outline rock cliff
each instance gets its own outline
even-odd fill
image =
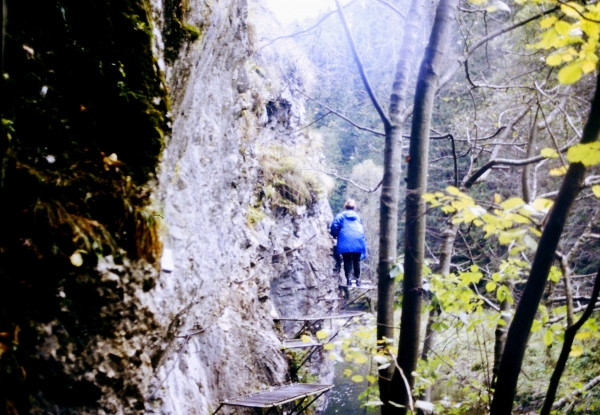
[[[319,140],[305,134],[306,119],[302,99],[288,85],[301,82],[293,71],[280,75],[278,67],[254,52],[246,0],[128,1],[122,3],[61,1],[51,5],[41,2],[34,14],[39,30],[26,23],[30,12],[15,2],[8,2],[8,47],[5,79],[15,105],[3,111],[3,125],[14,135],[3,163],[3,195],[12,195],[4,214],[14,219],[3,224],[1,277],[4,286],[0,343],[2,401],[8,413],[61,414],[211,414],[221,400],[290,381],[290,362],[281,348],[285,330],[289,336],[298,325],[279,326],[273,317],[312,315],[336,309],[337,280],[331,277],[331,241],[326,230],[332,217],[322,180],[310,167],[320,156]],[[333,376],[332,364],[317,353],[312,363],[317,381],[326,382]],[[34,198],[20,196],[23,177],[30,182]],[[246,413],[243,409],[223,409],[221,413]]]
[[[153,396],[148,404],[155,413],[187,414],[211,412],[219,400],[289,381],[288,363],[281,349],[282,334],[273,322],[273,315],[292,316],[310,315],[334,309],[337,281],[331,278],[331,243],[327,230],[332,215],[322,187],[314,178],[304,174],[291,156],[313,157],[318,149],[299,129],[305,122],[302,100],[281,85],[269,82],[269,74],[256,56],[250,57],[246,5],[243,1],[226,0],[215,2],[189,2],[187,21],[203,29],[199,40],[184,45],[172,66],[166,64],[167,84],[171,87],[173,120],[172,134],[163,153],[157,198],[164,211],[166,249],[172,249],[174,269],[171,273],[161,272],[155,288],[147,295],[160,326],[152,355],[160,355],[149,389]],[[331,364],[321,367],[323,381],[332,376]],[[310,184],[304,192],[296,187],[307,185],[285,180],[283,176]],[[155,14],[160,21],[160,7]]]

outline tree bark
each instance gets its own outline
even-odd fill
[[[419,355],[419,339],[421,322],[422,290],[422,271],[424,255],[425,229],[425,205],[421,195],[426,191],[427,183],[429,136],[432,111],[439,75],[441,71],[444,56],[449,45],[452,23],[458,0],[441,0],[438,5],[430,38],[420,69],[417,84],[410,141],[406,203],[405,253],[401,326],[398,359],[398,364],[408,379],[411,391],[414,384],[414,373]],[[395,371],[392,381],[392,388],[397,397],[395,402],[405,406],[401,408],[395,407],[389,413],[406,414],[409,392],[403,384],[399,371]]]
[[[567,328],[565,333],[563,346],[551,378],[548,389],[540,415],[550,415],[550,412],[553,408],[553,404],[561,377],[565,368],[574,339],[577,332],[588,319],[592,313],[600,291],[600,268],[597,274],[591,297],[591,300],[580,319],[574,324]]]
[[[500,310],[501,316],[501,321],[505,324],[499,323],[495,330],[494,357],[492,387],[495,387],[500,365],[502,355],[504,348],[507,333],[510,322],[511,316],[510,312],[512,307],[509,301],[506,298],[501,304]],[[507,281],[506,285],[512,296],[512,282]]]
[[[572,163],[569,167],[552,209],[548,217],[548,221],[542,233],[527,282],[508,333],[497,381],[497,385],[491,406],[491,415],[510,415],[516,391],[517,383],[531,327],[545,288],[546,282],[565,223],[571,208],[584,183],[585,166],[580,163]],[[581,143],[590,143],[598,140],[600,133],[600,90],[597,79],[596,91],[593,99],[590,113],[583,132]]]
[[[384,171],[380,201],[380,233],[378,266],[377,339],[380,343],[385,338],[394,340],[394,279],[390,278],[391,267],[396,263],[398,239],[397,233],[398,221],[398,207],[400,186],[402,142],[402,124],[399,119],[405,105],[408,82],[417,41],[418,27],[421,18],[423,5],[419,0],[412,0],[409,12],[410,18],[405,26],[402,44],[396,68],[395,78],[390,99],[390,119],[393,126],[386,129],[384,156]],[[393,364],[382,370],[379,377],[380,399],[387,404],[390,398],[390,387],[392,376],[395,369]],[[382,409],[382,414],[387,415],[389,405],[385,405]]]

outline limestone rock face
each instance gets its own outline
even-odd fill
[[[207,2],[191,0],[186,20],[202,28],[202,37],[183,45],[176,60],[165,67],[172,100],[172,134],[165,148],[155,197],[163,212],[165,249],[172,251],[173,271],[161,271],[154,288],[142,299],[152,311],[157,325],[149,345],[154,368],[148,383],[146,409],[148,413],[175,414],[208,414],[215,410],[219,400],[252,392],[289,381],[288,360],[281,349],[284,332],[273,321],[273,316],[299,316],[323,313],[336,308],[337,280],[331,277],[331,240],[327,232],[332,216],[325,194],[312,188],[300,199],[292,197],[296,191],[291,184],[276,186],[271,183],[277,163],[288,157],[311,152],[311,140],[298,131],[305,121],[303,103],[298,96],[268,80],[268,71],[249,58],[250,46],[247,34],[247,6],[243,0],[222,0]],[[332,378],[332,364],[323,363],[320,367],[322,382]],[[155,26],[164,25],[161,4],[154,4]],[[245,413],[242,409],[222,408],[223,413]],[[295,327],[285,327],[289,336]],[[162,45],[157,35],[159,56]]]

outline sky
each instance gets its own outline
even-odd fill
[[[310,17],[314,17],[331,9],[335,4],[334,0],[266,0],[266,4],[276,15],[281,22],[285,24],[290,24],[297,20],[302,21]]]

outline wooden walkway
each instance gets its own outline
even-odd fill
[[[307,342],[302,341],[304,340],[284,340],[283,343],[283,348],[285,349],[300,348],[319,347],[323,346],[322,344],[311,339],[311,341]]]
[[[313,321],[318,321],[332,319],[342,319],[362,316],[366,312],[342,312],[342,313],[326,315],[309,316],[293,317],[280,317],[274,318],[274,320],[287,321],[306,321],[304,322]]]
[[[294,413],[301,414],[304,410],[324,393],[332,388],[334,385],[310,384],[291,384],[235,398],[222,401],[217,409],[213,414],[214,415],[225,405],[234,406],[262,408],[272,408],[294,401],[301,400],[290,413],[290,415]],[[316,395],[308,404],[302,406],[304,399]]]

